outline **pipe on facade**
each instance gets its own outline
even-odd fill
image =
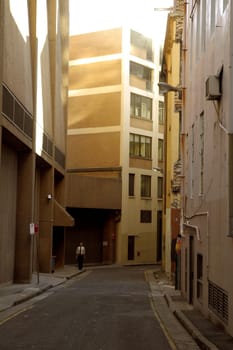
[[[232,237],[233,237],[233,161],[232,163],[233,155],[233,123],[232,119],[233,105],[233,100],[231,97],[230,101],[228,117],[228,125],[227,129],[229,130],[228,139],[228,217],[229,215],[228,229],[227,236]],[[230,85],[229,87],[231,94],[233,90],[233,68],[232,70],[233,64],[233,44],[232,40],[233,36],[233,22],[232,18],[233,14],[233,7],[231,3],[230,5],[230,50],[229,54],[230,54],[229,60],[230,62],[229,66],[230,72],[229,76],[230,78]]]
[[[188,223],[183,223],[183,226],[189,228],[194,229],[196,233],[197,239],[199,241],[201,241],[200,232],[200,230],[198,226],[197,225],[193,225]]]
[[[185,217],[185,219],[190,220],[198,216],[206,216],[207,220],[206,227],[206,241],[207,246],[206,253],[206,262],[207,276],[208,278],[209,272],[209,213],[208,211],[206,212],[198,212],[189,217]],[[201,242],[201,239],[200,240]]]

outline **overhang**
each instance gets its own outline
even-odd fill
[[[64,207],[59,204],[55,199],[54,202],[54,226],[66,226],[64,227],[70,226],[74,226],[74,218],[66,211]]]

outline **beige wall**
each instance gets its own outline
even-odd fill
[[[81,128],[85,128],[109,126],[120,125],[121,117],[121,95],[119,91],[115,93],[110,93],[90,95],[69,97],[69,116],[68,127],[72,129]]]
[[[70,69],[69,77],[70,75],[69,82],[69,86],[71,90],[76,89],[92,88],[97,87],[112,85],[117,85],[121,83],[121,60],[115,60],[103,62],[93,63],[82,65],[78,65],[70,66],[69,71]]]
[[[121,178],[109,178],[105,177],[89,176],[81,175],[73,173],[69,173],[67,176],[67,197],[66,201],[68,207],[89,208],[112,209],[119,209],[121,206]]]
[[[150,160],[145,160],[138,158],[130,158],[129,161],[129,167],[134,168],[148,169],[149,171],[152,167],[152,161]]]
[[[78,36],[70,36],[70,60],[80,59],[85,58],[109,55],[121,52],[121,28],[117,29],[114,29],[106,31],[99,31],[101,32],[83,34]]]
[[[87,138],[87,134],[83,135],[73,135],[68,137],[67,146],[67,167],[75,169],[76,168],[83,168],[88,167],[92,168],[99,167],[112,167],[120,165],[120,133],[98,133],[96,134],[89,134]]]
[[[152,121],[142,120],[138,118],[135,118],[131,117],[130,122],[130,126],[134,128],[137,128],[149,131],[153,131],[153,123]]]

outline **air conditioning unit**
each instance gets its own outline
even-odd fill
[[[220,99],[221,95],[220,88],[220,79],[218,76],[212,75],[214,76],[209,76],[206,81],[205,85],[206,91],[205,90],[206,99],[209,100],[216,100]]]

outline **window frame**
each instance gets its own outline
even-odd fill
[[[145,120],[147,120],[151,121],[152,119],[152,99],[148,97],[140,95],[133,93],[131,93],[130,96],[130,116],[133,117]],[[144,110],[144,114],[143,112]]]
[[[135,174],[133,173],[129,173],[128,186],[128,196],[133,197],[135,196]]]
[[[140,210],[140,223],[152,223],[152,210]]]
[[[142,173],[141,178],[141,188],[140,195],[141,193],[141,198],[151,198],[151,176],[149,175],[143,175]]]
[[[130,141],[129,149],[130,157],[138,157],[144,159],[150,159],[151,161],[152,151],[152,138],[144,135],[140,135],[132,133],[130,133],[130,138],[129,143]],[[145,140],[144,141],[144,142],[141,141]]]
[[[164,140],[160,138],[158,140],[158,160],[159,162],[163,162],[164,160]]]

